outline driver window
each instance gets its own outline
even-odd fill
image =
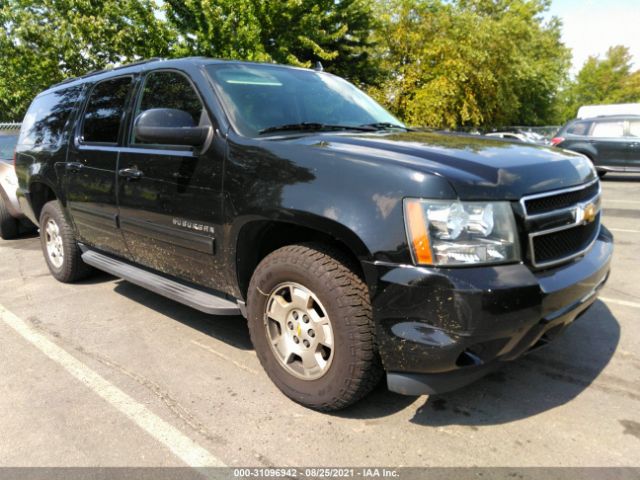
[[[141,98],[135,113],[134,118],[146,110],[158,108],[167,108],[185,111],[192,117],[193,126],[209,125],[209,120],[200,98],[187,78],[180,73],[169,71],[159,71],[150,73],[145,80]],[[135,132],[132,132],[132,143],[139,144],[149,143],[135,138]]]

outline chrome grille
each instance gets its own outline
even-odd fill
[[[551,212],[573,206],[578,203],[587,201],[598,195],[600,187],[599,182],[595,182],[585,187],[581,187],[577,190],[572,190],[557,194],[530,199],[525,201],[525,207],[527,214],[532,215]]]
[[[565,262],[585,253],[591,248],[600,231],[600,202],[601,192],[598,179],[581,186],[524,197],[521,202],[525,216],[525,227],[528,233],[529,256],[533,266],[537,268],[545,268]]]

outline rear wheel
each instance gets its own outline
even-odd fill
[[[0,237],[5,240],[13,239],[17,237],[19,233],[19,221],[10,214],[1,196],[0,198]]]
[[[40,235],[42,248],[47,264],[52,275],[61,282],[70,283],[84,278],[93,272],[92,268],[81,260],[81,251],[75,239],[72,228],[65,217],[58,201],[54,200],[45,204],[40,215]]]
[[[258,266],[251,280],[248,296],[248,317],[250,334],[259,359],[266,372],[280,390],[295,401],[313,409],[328,411],[346,407],[366,395],[378,382],[382,372],[375,342],[375,333],[367,287],[341,252],[318,245],[304,244],[284,247],[268,255]]]

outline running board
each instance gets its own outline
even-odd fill
[[[227,299],[186,285],[105,255],[92,250],[86,250],[82,255],[82,260],[89,265],[173,300],[205,313],[215,315],[241,315],[241,310],[237,304]]]

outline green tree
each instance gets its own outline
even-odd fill
[[[358,83],[369,83],[374,81],[378,72],[374,58],[369,54],[371,47],[371,33],[375,26],[372,8],[367,0],[166,0],[164,4],[167,19],[179,33],[179,40],[173,54],[177,56],[198,55],[221,58],[274,62],[309,67],[320,61],[327,70],[346,77]]]
[[[155,14],[155,2],[151,0],[5,0],[0,3],[0,55],[3,60],[0,64],[0,120],[20,120],[32,98],[40,91],[65,78],[80,75],[115,64],[148,57],[168,55],[173,39],[172,32]]]
[[[569,52],[560,42],[560,23],[557,18],[545,23],[542,15],[549,7],[548,0],[460,0],[449,2],[441,0],[380,0],[379,5],[382,24],[378,34],[385,71],[390,72],[383,87],[370,90],[374,95],[409,123],[441,127],[546,123],[553,115],[557,86],[566,74],[569,62]]]
[[[580,106],[592,104],[608,104],[640,102],[640,70],[632,72],[632,57],[627,47],[618,45],[609,48],[604,57],[590,56],[585,62],[574,80],[570,82],[564,93],[564,120],[574,118]]]

